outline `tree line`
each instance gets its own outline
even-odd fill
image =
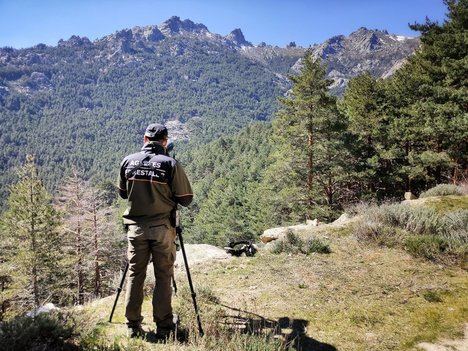
[[[108,193],[86,181],[74,169],[63,182],[57,194],[54,198],[47,192],[38,173],[33,156],[28,155],[24,164],[17,172],[18,182],[11,186],[6,210],[0,218],[0,320],[7,316],[34,310],[48,302],[61,305],[80,304],[109,294],[119,273],[120,265],[124,257],[125,237],[123,231],[117,225],[117,208],[110,205]]]
[[[299,74],[291,77],[292,87],[285,97],[279,98],[280,108],[270,127],[249,127],[234,137],[221,139],[199,149],[190,151],[184,159],[189,165],[189,172],[196,178],[197,205],[190,215],[192,222],[189,231],[194,238],[222,245],[232,237],[255,238],[264,229],[277,225],[300,222],[313,217],[326,222],[335,219],[348,205],[361,201],[382,201],[402,198],[405,192],[418,193],[441,183],[466,181],[468,128],[467,49],[468,1],[447,1],[448,12],[446,20],[441,24],[428,20],[423,24],[413,24],[411,28],[421,32],[421,47],[388,79],[376,79],[367,73],[353,78],[340,99],[331,95],[324,65],[309,52],[302,61],[302,67]]]

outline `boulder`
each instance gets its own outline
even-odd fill
[[[198,264],[212,262],[212,261],[227,260],[233,257],[227,253],[222,249],[212,245],[204,244],[185,244],[185,248],[188,260],[190,266]],[[180,250],[177,254],[176,260],[175,267],[184,267],[183,256]]]
[[[346,213],[342,213],[339,218],[335,220],[332,224],[336,225],[340,225],[344,224],[349,221],[351,217]]]
[[[311,227],[315,227],[321,224],[317,219],[312,220],[307,220],[306,224],[300,224],[291,226],[271,228],[264,231],[262,235],[260,236],[260,240],[265,244],[275,240],[284,238],[289,230],[296,233],[302,231],[311,229]]]
[[[41,313],[48,313],[54,310],[59,310],[58,306],[57,308],[53,303],[46,303],[45,305],[41,306],[35,310],[28,312],[27,315],[29,317],[34,317],[40,314]]]
[[[287,227],[286,226],[287,231],[288,229],[294,232],[297,232],[309,229],[313,225],[305,224],[297,224],[299,225],[295,225]]]
[[[263,246],[263,250],[267,251],[268,252],[274,251],[273,250],[275,246],[275,241],[271,241],[267,243]]]
[[[285,236],[287,232],[290,227],[278,227],[276,228],[272,228],[265,230],[261,236],[260,235],[260,239],[263,243],[267,243],[271,241],[276,240]]]
[[[418,198],[413,194],[410,192],[405,192],[404,196],[405,200],[413,200]]]
[[[306,224],[309,226],[317,226],[321,224],[318,220],[319,219],[316,219],[312,220],[306,220]]]

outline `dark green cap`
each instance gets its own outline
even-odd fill
[[[168,132],[166,127],[165,126],[161,124],[154,123],[149,125],[147,127],[144,135],[149,138],[158,140],[168,136]]]

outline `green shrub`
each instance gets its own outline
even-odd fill
[[[6,351],[39,350],[62,350],[71,347],[72,343],[68,341],[75,336],[75,321],[69,313],[54,312],[42,313],[33,318],[22,316],[0,323],[0,350]]]
[[[464,195],[463,194],[463,189],[460,187],[453,184],[440,184],[420,194],[420,198],[424,198],[434,196],[459,195],[458,196]]]
[[[278,239],[274,244],[274,246],[272,252],[277,254],[282,253],[289,253],[296,254],[300,252],[300,248],[302,247],[303,243],[302,239],[300,238],[290,230],[288,230],[284,239]]]
[[[468,210],[460,210],[442,214],[432,208],[422,207],[417,207],[401,204],[392,204],[369,208],[364,214],[364,219],[367,221],[400,228],[415,234],[423,234],[438,235],[450,238],[456,236],[464,240],[468,240],[467,234],[460,236],[459,230],[463,230],[468,228]]]
[[[331,253],[331,250],[328,244],[317,238],[310,238],[305,241],[295,234],[289,229],[284,239],[280,239],[275,242],[272,252],[277,254],[282,253],[287,253],[296,254],[300,253],[308,255],[315,252],[320,253]]]
[[[311,238],[307,240],[306,241],[302,247],[302,252],[307,255],[315,252],[318,253],[322,253],[327,254],[331,253],[331,250],[328,244],[317,238]]]
[[[425,300],[429,302],[441,302],[443,301],[439,293],[436,291],[430,290],[426,290],[422,295]]]
[[[421,235],[419,236],[411,236],[407,237],[404,243],[405,249],[413,255],[426,258],[430,260],[435,260],[442,254],[448,251],[449,245],[447,241],[439,237],[431,235]]]

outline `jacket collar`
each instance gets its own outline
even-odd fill
[[[145,144],[144,145],[141,150],[144,153],[163,154],[164,156],[166,153],[166,151],[164,147],[158,143],[153,142],[149,142]]]

